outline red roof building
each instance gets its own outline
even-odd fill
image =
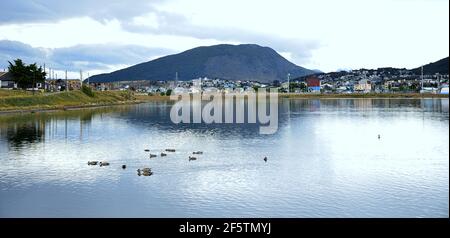
[[[314,77],[311,77],[307,78],[306,82],[308,87],[319,87],[321,86],[320,79],[316,77],[312,76]]]

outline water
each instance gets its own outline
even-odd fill
[[[0,217],[449,217],[449,99],[328,99],[324,100],[284,100],[280,102],[279,131],[273,135],[259,135],[259,127],[255,125],[173,125],[169,119],[170,102],[158,102],[138,105],[64,112],[0,116]],[[174,148],[178,151],[165,158],[150,159],[144,149],[151,149],[154,154],[167,148]],[[149,177],[138,177],[136,169],[150,166],[155,174]],[[108,167],[87,166],[89,160],[107,160],[112,164]],[[188,155],[197,150],[205,151],[197,161],[188,162]],[[122,164],[129,166],[122,171]],[[266,155],[269,162],[262,161]]]

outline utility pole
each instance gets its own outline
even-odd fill
[[[438,90],[439,90],[441,83],[441,77],[439,73],[437,75],[437,79],[438,83],[437,86]]]
[[[421,93],[425,92],[424,91],[423,87],[424,83],[423,82],[424,78],[424,74],[423,65],[421,68]]]
[[[80,70],[80,77],[81,87],[83,84],[83,77],[82,70]]]
[[[67,74],[67,70],[65,70],[65,75],[66,87],[66,91],[69,91],[69,88]]]
[[[33,92],[33,96],[35,94],[36,80],[36,73],[34,70],[33,75],[33,90],[32,88]]]
[[[287,74],[288,88],[288,93],[290,93],[290,73]]]

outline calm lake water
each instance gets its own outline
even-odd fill
[[[48,113],[13,115],[0,115],[0,217],[449,217],[449,99],[328,99],[324,100],[284,100],[280,102],[278,133],[271,135],[260,135],[257,125],[174,125],[169,120],[170,102],[159,102],[129,106]],[[150,159],[146,149],[158,154],[167,148],[178,149],[164,158],[159,157]],[[136,169],[150,166],[155,174],[149,177],[138,176]],[[89,160],[110,161],[110,167],[87,166]],[[205,152],[195,161],[188,162],[188,156],[198,150]],[[262,160],[265,156],[269,157],[267,163]],[[124,171],[122,164],[129,166]]]

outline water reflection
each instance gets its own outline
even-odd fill
[[[173,102],[157,102],[137,105],[58,112],[0,116],[0,217],[249,217],[448,217],[448,171],[449,167],[448,100],[394,99],[321,99],[314,100],[280,100],[278,132],[272,135],[259,135],[259,126],[254,124],[174,125],[168,116]],[[87,166],[88,161],[108,161],[110,166]],[[194,151],[202,151],[197,160],[188,162]],[[167,148],[177,149],[164,157],[158,156]],[[139,177],[137,170],[149,169],[145,175]],[[157,158],[149,159],[149,153],[158,154]]]
[[[258,135],[260,124],[181,124],[174,126],[170,119],[170,109],[174,102],[158,102],[138,105],[110,107],[91,109],[19,115],[6,115],[0,116],[0,141],[7,141],[11,149],[18,150],[27,145],[35,143],[40,143],[48,139],[77,137],[81,140],[88,136],[93,122],[98,123],[104,119],[109,120],[113,119],[126,123],[130,123],[143,129],[154,127],[161,131],[206,133],[224,138],[231,136],[242,137]],[[394,116],[401,116],[402,112],[406,113],[413,112],[439,114],[444,113],[444,117],[438,117],[449,120],[445,114],[449,112],[449,100],[433,99],[342,99],[338,100],[330,99],[314,99],[310,100],[302,99],[280,100],[279,113],[279,121],[282,126],[288,126],[290,119],[306,113],[325,112],[340,114],[354,111],[359,112],[369,111],[383,113],[397,112]]]

